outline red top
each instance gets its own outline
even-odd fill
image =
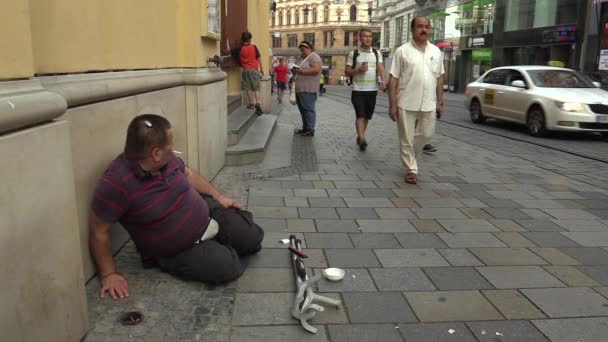
[[[276,75],[276,80],[282,82],[286,83],[287,81],[287,76],[288,70],[286,66],[284,65],[278,65],[278,66],[274,68]]]
[[[247,69],[257,69],[259,65],[257,59],[259,55],[255,46],[251,44],[247,44],[242,46],[240,50],[240,64],[242,68]]]

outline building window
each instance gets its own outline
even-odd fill
[[[272,47],[275,48],[281,48],[281,36],[277,37],[273,35],[272,38]]]
[[[279,26],[283,26],[283,13],[281,10],[279,13]]]
[[[353,22],[357,21],[357,9],[355,5],[351,5],[350,10],[350,21]]]
[[[300,20],[299,9],[296,9],[295,12],[295,23],[297,26],[300,22]]]
[[[344,31],[344,47],[349,47],[350,45],[350,32],[346,31],[345,33]]]
[[[402,16],[395,19],[395,42],[393,46],[398,47],[402,45],[403,25],[403,16]]]
[[[510,31],[569,24],[575,24],[577,21],[577,16],[578,0],[511,0],[507,2],[505,31]],[[483,7],[479,6],[478,10],[488,11],[487,5]],[[493,13],[494,6],[491,7]]]
[[[335,46],[334,45],[334,32],[332,31],[324,31],[324,47],[326,48]]]
[[[308,23],[308,17],[309,11],[310,11],[308,7],[307,7],[303,9],[303,23],[306,24]]]
[[[317,23],[317,8],[315,8],[317,7],[313,8],[312,13],[312,23]]]
[[[288,43],[288,48],[296,48],[298,43],[297,40],[297,34],[289,34],[287,35]]]
[[[313,48],[315,44],[315,34],[313,33],[304,33],[303,38],[304,36],[304,40],[312,44]]]
[[[271,26],[273,26],[274,27],[276,23],[276,15],[274,12],[271,16]]]
[[[385,21],[384,24],[383,35],[384,33],[384,47],[386,48],[390,47],[390,21]]]
[[[287,10],[287,25],[291,25],[291,11],[289,10]]]
[[[324,22],[329,22],[329,8],[330,7],[326,6],[324,8],[323,14],[324,18]]]

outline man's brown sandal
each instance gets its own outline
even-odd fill
[[[408,172],[405,179],[405,182],[409,184],[416,184],[417,182],[417,177],[416,173],[410,172]]]

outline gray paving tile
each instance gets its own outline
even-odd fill
[[[597,282],[603,285],[608,286],[608,265],[597,265],[595,266],[577,266],[576,268]]]
[[[344,304],[347,309],[351,323],[389,323],[416,322],[417,320],[415,316],[401,292],[376,292],[370,293],[363,292],[359,293],[343,293]]]
[[[461,197],[466,198],[471,198],[480,200],[484,202],[485,204],[485,199],[495,199],[495,197],[491,195],[485,190],[462,190],[457,192]],[[457,186],[461,185],[463,184],[459,184]],[[478,184],[481,185],[483,184]]]
[[[327,189],[327,194],[328,192],[329,197],[336,197],[351,198],[362,197],[362,196],[361,192],[357,189]]]
[[[375,212],[376,212],[379,218],[388,220],[403,219],[414,219],[418,217],[408,208],[374,208]],[[365,208],[360,208],[363,209]]]
[[[552,319],[542,320],[535,320],[531,322],[553,342],[592,341],[604,341],[608,335],[608,317],[593,317],[591,318]]]
[[[608,232],[565,232],[561,234],[581,245],[587,247],[603,247],[608,246]]]
[[[416,208],[420,206],[415,202],[413,198],[391,198],[391,200],[396,208]]]
[[[388,188],[374,189],[360,189],[360,191],[363,197],[368,198],[392,198],[397,197],[395,193],[392,190],[392,188],[397,187],[393,184],[392,186]],[[374,183],[378,186],[378,181]]]
[[[376,232],[380,233],[401,232],[416,232],[416,230],[412,224],[407,220],[357,220],[362,232]]]
[[[471,322],[467,324],[471,330],[479,340],[481,342],[498,342],[502,341],[517,342],[550,342],[536,327],[529,322],[519,320],[521,321],[503,321],[481,322]]]
[[[323,219],[337,219],[338,216],[334,208],[298,208],[300,218]]]
[[[265,232],[282,232],[286,230],[287,226],[286,219],[271,219],[257,218],[256,216],[255,220],[256,224],[263,228]]]
[[[525,192],[519,191],[488,191],[488,193],[495,197],[499,199],[529,199],[531,200],[535,198]]]
[[[549,191],[550,195],[557,199],[584,199],[583,197],[579,195],[574,192],[566,191]]]
[[[329,333],[332,342],[351,342],[355,341],[362,342],[374,342],[378,341],[395,342],[402,342],[403,340],[398,331],[393,324],[355,324],[353,325],[329,325],[328,328]]]
[[[425,268],[424,270],[426,274],[440,290],[466,290],[489,289],[495,288],[486,280],[472,267],[433,267],[431,268]]]
[[[390,208],[394,207],[393,203],[387,198],[345,198],[344,200],[348,207],[355,208]]]
[[[315,189],[335,189],[335,186],[333,182],[328,180],[314,180],[313,183]]]
[[[599,221],[595,220],[562,220],[554,219],[553,222],[569,231],[608,231],[608,226],[607,226]]]
[[[596,217],[603,220],[608,220],[608,210],[606,209],[588,209],[587,211],[595,217]]]
[[[376,219],[379,217],[376,213],[373,208],[337,208],[338,213],[342,219]]]
[[[415,198],[414,200],[423,208],[457,208],[466,207],[463,203],[456,199],[452,198],[441,198],[437,199],[431,198]]]
[[[423,219],[466,219],[467,217],[462,212],[457,209],[453,208],[414,208],[410,209],[415,213],[418,218]]]
[[[507,219],[489,219],[488,221],[497,227],[504,232],[515,232],[528,231],[513,220]]]
[[[308,201],[306,197],[294,197],[292,198],[286,197],[285,196],[284,201],[286,207],[309,207],[309,205]]]
[[[453,184],[462,191],[483,191],[488,190],[490,189],[486,186],[482,184],[475,184],[467,183],[461,184],[463,183],[459,183],[457,184]]]
[[[449,266],[449,265],[441,255],[435,249],[376,249],[375,252],[383,267],[426,267]]]
[[[343,280],[337,282],[329,281],[324,278],[319,281],[318,286],[320,292],[376,292],[377,290],[371,277],[367,269],[345,269],[345,276]],[[315,269],[315,274],[322,271],[319,269]]]
[[[461,321],[488,320],[503,319],[503,316],[477,291],[436,291],[432,292],[405,292],[405,295],[410,305],[421,322]]]
[[[477,342],[477,341],[465,325],[462,323],[449,322],[451,323],[420,323],[400,324],[398,329],[407,341],[422,342]]]
[[[314,187],[312,181],[306,180],[284,180],[286,181],[281,181],[281,186],[282,188],[301,189],[313,189]]]
[[[515,202],[519,204],[524,208],[535,209],[559,209],[564,208],[563,204],[558,201],[553,200],[549,199],[514,199]]]
[[[539,248],[531,247],[530,250],[544,259],[548,262],[553,265],[579,265],[580,263],[568,255],[555,248]]]
[[[463,212],[468,218],[473,219],[483,219],[490,220],[488,219],[493,219],[495,218],[483,210],[483,208],[459,208],[459,210]]]
[[[506,247],[506,245],[490,233],[436,233],[449,247],[454,248],[484,247]]]
[[[606,286],[600,286],[598,287],[594,287],[593,289],[597,292],[604,296],[606,298],[608,298],[608,287]]]
[[[287,219],[287,231],[292,232],[316,232],[316,227],[313,219]]]
[[[292,269],[274,268],[248,268],[237,281],[237,292],[295,292],[295,281]]]
[[[480,199],[481,201],[491,208],[522,208],[522,206],[518,203],[514,202],[513,200],[507,199],[483,198],[485,199]]]
[[[308,247],[313,248],[354,248],[351,240],[346,233],[305,233],[304,235],[307,241]]]
[[[434,176],[436,177],[432,177],[436,182],[441,183],[452,183],[460,189],[461,189],[458,185],[457,183],[467,183],[464,179],[460,177],[446,176]]]
[[[308,198],[308,202],[310,203],[310,207],[315,208],[341,207],[346,207],[346,205],[343,199],[341,198]]]
[[[261,251],[246,258],[248,267],[259,268],[290,268],[292,267],[290,259],[289,260],[290,252],[286,249],[262,249]]]
[[[455,185],[447,183],[436,183],[428,182],[424,181],[424,176],[420,177],[417,185],[420,189],[425,190],[451,190],[456,191],[460,189],[455,186]],[[423,181],[420,181],[421,177]]]
[[[410,220],[415,227],[416,231],[422,233],[435,233],[446,232],[446,230],[436,221],[438,220],[432,220],[428,219],[424,220],[417,219],[419,220]]]
[[[588,199],[586,200],[575,200],[576,203],[581,205],[582,207],[592,209],[608,209],[608,201],[605,199]]]
[[[563,228],[551,221],[546,219],[516,219],[515,222],[527,229],[529,231],[566,231]]]
[[[437,221],[448,231],[456,233],[471,232],[488,232],[501,231],[488,221],[481,219],[454,219],[448,220],[442,219]]]
[[[548,271],[569,287],[589,287],[600,286],[600,284],[573,266],[545,266],[544,269]]]
[[[484,264],[466,249],[455,249],[438,249],[438,252],[453,266],[483,266]]]
[[[353,181],[345,180],[336,180],[334,182],[335,186],[339,189],[343,188],[350,189],[356,189],[373,188],[377,188],[375,184],[372,181],[368,180]]]
[[[294,193],[294,197],[328,197],[327,193],[325,189],[293,189]]]
[[[271,326],[237,327],[233,327],[230,339],[231,342],[273,342],[296,341],[327,342],[325,326],[319,326],[315,327],[320,330],[315,334],[311,334],[300,327],[301,326]]]
[[[498,289],[534,288],[551,287],[562,287],[565,285],[539,266],[490,266],[486,267],[478,267],[476,268],[492,285]]]
[[[552,216],[558,219],[581,219],[585,220],[590,219],[598,219],[598,217],[592,214],[591,211],[587,211],[579,209],[542,209],[546,212]]]
[[[372,268],[370,271],[372,276],[380,291],[432,291],[436,289],[432,282],[431,282],[420,268],[393,268],[389,269],[385,268]]]
[[[459,201],[465,205],[465,206],[473,208],[480,208],[489,207],[485,203],[477,199],[465,198],[460,198]]]
[[[520,291],[533,302],[550,317],[555,318],[593,316],[604,316],[608,315],[608,300],[596,292],[591,289],[582,287],[570,288],[532,289],[524,289]]]
[[[396,197],[417,198],[439,198],[438,194],[430,190],[424,190],[405,188],[407,189],[393,189],[393,192],[398,196]]]
[[[249,209],[256,218],[298,218],[298,213],[297,208],[279,207],[251,207],[247,209]]]
[[[508,319],[532,319],[545,318],[546,316],[539,310],[524,296],[518,290],[484,290],[482,292],[495,307]]]
[[[519,209],[511,208],[484,208],[482,209],[495,218],[500,219],[527,219],[531,217],[527,215]]]
[[[582,198],[589,199],[604,200],[608,200],[608,195],[603,193],[597,192],[593,192],[588,191],[584,192],[577,192],[576,194],[582,197]]]
[[[522,235],[529,240],[533,242],[540,247],[577,247],[581,245],[569,239],[560,233],[558,232],[523,232]]]
[[[403,248],[409,249],[424,248],[447,248],[447,245],[433,233],[394,233],[395,236]]]
[[[510,247],[538,247],[534,243],[530,241],[523,237],[520,233],[514,232],[498,232],[492,234]]]
[[[374,253],[371,249],[326,249],[325,251],[330,267],[348,268],[369,267],[380,267],[380,264]]]
[[[532,252],[524,248],[470,248],[469,250],[488,266],[529,265],[546,265],[547,262]]]
[[[358,226],[355,220],[347,220],[325,219],[318,219],[320,220],[315,220],[318,232],[358,232]]]
[[[397,248],[401,247],[399,243],[395,238],[393,234],[385,233],[351,233],[350,236],[356,248]]]
[[[280,207],[284,205],[283,201],[283,197],[273,196],[251,196],[248,201],[248,205],[253,207],[258,206],[262,207],[263,206]]]
[[[283,244],[280,240],[284,239],[288,239],[291,234],[295,235],[298,239],[302,240],[302,247],[305,248],[307,247],[306,242],[302,233],[278,232],[265,232],[264,237],[262,244],[262,248],[287,248],[288,244]]]

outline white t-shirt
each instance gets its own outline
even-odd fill
[[[368,62],[368,70],[364,73],[357,73],[353,75],[353,82],[352,89],[356,91],[378,91],[377,78],[377,63],[383,63],[382,56],[378,50],[378,60],[376,64],[376,58],[371,47],[368,53],[360,49],[359,50],[359,54],[356,60],[356,65],[353,66],[354,51],[352,51],[348,54],[346,65],[350,66],[354,69],[360,67],[363,62]]]
[[[429,42],[426,47],[425,51],[420,50],[412,40],[398,48],[395,52],[390,72],[392,77],[399,79],[399,85],[398,106],[403,109],[411,111],[434,111],[436,108],[436,94],[437,78],[445,73],[444,69],[442,52],[439,48]]]

